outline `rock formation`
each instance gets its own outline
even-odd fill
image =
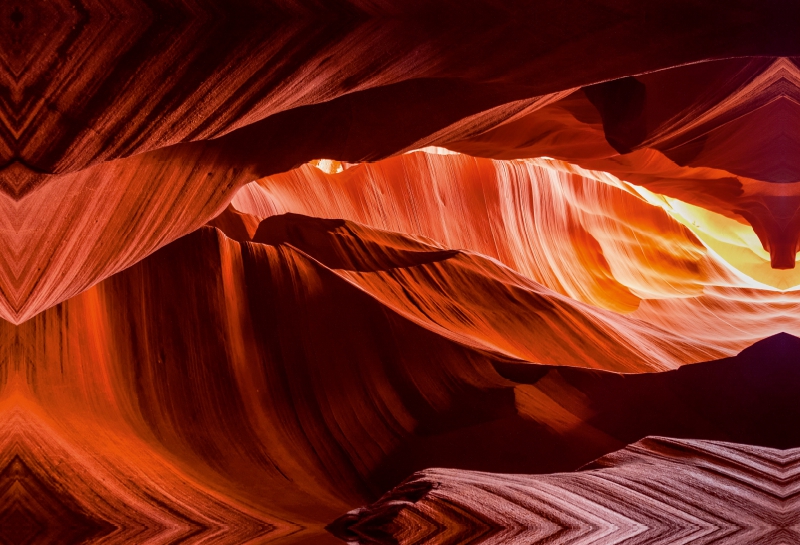
[[[650,437],[590,463],[578,472],[546,475],[513,475],[439,469],[429,469],[415,474],[371,506],[347,514],[332,524],[330,529],[351,543],[391,542],[406,545],[419,543],[542,544],[621,544],[712,543],[739,544],[762,543],[787,544],[797,542],[796,503],[798,449],[782,450],[702,440],[685,440]]]
[[[800,40],[793,26],[800,9],[786,2],[491,0],[12,0],[0,3],[0,543],[340,543],[339,537],[360,542],[442,543],[550,539],[637,543],[699,539],[790,541],[792,449],[800,448],[797,357],[800,339]],[[731,505],[711,501],[724,488],[742,500]]]

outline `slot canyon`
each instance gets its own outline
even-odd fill
[[[0,0],[0,544],[530,545],[787,544],[800,542],[800,315],[800,33],[800,4],[786,1],[621,0]]]

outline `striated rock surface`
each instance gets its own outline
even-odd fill
[[[660,434],[750,442],[782,447],[800,444],[791,426],[800,379],[794,362],[800,340],[787,335],[771,338],[732,358],[656,373],[624,374],[585,368],[597,366],[644,370],[653,365],[647,353],[632,351],[627,337],[637,331],[627,318],[579,304],[534,284],[494,262],[467,252],[451,252],[419,237],[407,237],[344,222],[284,215],[260,222],[252,241],[237,242],[208,227],[170,244],[139,263],[21,325],[2,324],[3,398],[13,416],[6,417],[15,446],[5,449],[34,472],[57,458],[61,465],[50,486],[73,473],[105,483],[81,488],[67,480],[64,504],[79,505],[84,516],[113,531],[190,532],[219,537],[219,543],[277,539],[318,540],[323,526],[351,508],[370,502],[417,470],[441,466],[483,471],[529,473],[571,470],[647,435]],[[170,519],[156,525],[161,507],[142,505],[148,514],[121,520],[92,503],[93,493],[121,505],[168,493]],[[703,347],[667,342],[667,334],[641,324],[637,335],[667,356],[699,358]],[[450,305],[437,307],[431,282],[447,278],[452,293],[440,295]],[[521,354],[551,359],[551,365],[529,363]],[[75,453],[69,456],[50,453],[54,442]],[[571,326],[571,344],[557,342]],[[458,296],[459,284],[472,296]],[[23,502],[22,490],[11,501]]]
[[[774,269],[793,269],[797,256],[800,227],[798,223],[798,172],[795,158],[798,145],[797,123],[800,74],[796,58],[744,58],[712,61],[609,81],[586,87],[535,112],[511,119],[478,135],[439,145],[469,154],[497,158],[520,158],[545,155],[560,158],[588,168],[605,171],[654,191],[691,203],[750,225],[771,257],[770,264]]]
[[[0,479],[0,537],[6,543],[65,544],[94,543],[145,543],[149,544],[177,542],[218,543],[260,543],[267,539],[285,536],[296,529],[292,524],[231,504],[230,499],[208,490],[205,484],[193,479],[156,454],[142,441],[124,437],[124,433],[104,433],[97,425],[68,433],[65,428],[28,399],[5,395],[2,408],[3,434]],[[81,432],[93,435],[93,441],[79,436]]]
[[[415,0],[12,0],[0,3],[0,542],[16,545],[43,543],[336,543],[324,525],[428,468],[525,474],[570,471],[652,434],[796,449],[798,375],[800,206],[800,40],[793,26],[800,9],[788,2],[621,1]],[[675,507],[676,530],[657,539],[697,538],[693,518],[690,507]],[[453,503],[430,508],[453,520],[480,486],[460,496],[453,487]],[[400,541],[428,535],[430,516],[391,508],[421,522]],[[404,491],[424,503],[435,492],[411,483]],[[601,502],[593,499],[582,520],[603,521]],[[445,531],[439,541],[499,538]],[[686,467],[671,454],[650,455],[671,468]],[[625,536],[652,537],[638,521]],[[783,521],[764,506],[764,519],[777,528]],[[708,475],[707,494],[728,482]],[[612,494],[598,485],[590,494]]]
[[[357,165],[331,175],[309,165],[247,185],[234,198],[231,205],[237,210],[263,218],[276,213],[293,212],[316,216],[349,219],[382,229],[424,235],[448,247],[466,249],[495,258],[532,279],[573,298],[623,313],[636,309],[642,297],[680,292],[684,295],[699,293],[712,265],[703,262],[704,246],[683,226],[671,220],[665,212],[613,186],[554,168],[547,163],[499,162],[459,155],[442,155],[418,152],[370,164]],[[646,264],[654,263],[660,270],[654,270]]]
[[[790,289],[800,278],[795,270],[774,270],[755,233],[739,223],[663,195],[655,194],[603,172],[586,170],[555,160],[491,160],[429,151],[411,153],[370,164],[350,165],[320,163],[262,179],[243,187],[231,201],[232,209],[261,218],[286,212],[352,220],[378,228],[426,236],[447,248],[459,248],[493,257],[529,279],[569,297],[651,323],[682,338],[695,340],[729,356],[762,338],[785,331],[800,335],[797,325],[798,291]]]
[[[798,204],[792,166],[797,68],[793,59],[800,49],[791,33],[776,32],[797,10],[783,2],[769,2],[770,9],[756,9],[745,2],[723,9],[696,3],[657,2],[638,7],[611,1],[595,3],[484,1],[461,7],[449,1],[419,2],[201,2],[193,3],[117,1],[95,2],[37,2],[4,6],[0,83],[0,281],[0,316],[17,324],[131,264],[217,215],[242,184],[322,158],[353,162],[374,161],[430,144],[495,158],[556,157],[621,178],[714,211],[739,224],[750,224],[770,260],[763,268],[792,269],[796,260]],[[762,162],[777,165],[772,173],[757,170]],[[781,278],[779,289],[799,285]],[[77,257],[64,264],[64,252]]]
[[[608,0],[591,4],[551,2],[532,4],[510,0],[481,0],[465,5],[449,0],[418,1],[306,0],[168,2],[160,0],[117,0],[72,2],[58,1],[3,4],[3,41],[1,70],[3,163],[15,160],[39,172],[61,172],[170,145],[219,137],[284,111],[297,129],[310,121],[303,107],[316,104],[314,126],[327,128],[306,146],[325,144],[346,151],[359,140],[372,136],[372,148],[383,147],[374,132],[409,144],[472,115],[512,102],[623,77],[710,59],[744,56],[785,56],[800,53],[800,43],[790,32],[777,38],[772,28],[797,15],[797,8],[775,0],[762,10],[740,0],[728,10],[693,1],[678,5],[661,0],[642,7]],[[351,131],[347,142],[329,138],[360,126],[370,127],[369,131]],[[289,140],[303,135],[303,130],[283,134]],[[400,122],[390,137],[388,120]],[[392,109],[383,109],[384,97],[391,97]],[[359,152],[375,159],[377,149]],[[531,20],[537,21],[538,32],[529,32]],[[342,104],[358,115],[343,115]]]
[[[430,469],[414,474],[375,503],[347,514],[330,525],[330,531],[351,543],[371,544],[453,544],[457,543],[506,544],[665,544],[669,543],[794,544],[800,536],[797,525],[798,449],[782,450],[725,442],[650,437],[603,457],[576,472],[544,475],[516,475],[440,469]]]

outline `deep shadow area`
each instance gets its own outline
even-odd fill
[[[98,520],[84,511],[78,502],[61,487],[49,485],[47,481],[55,478],[48,474],[43,481],[25,462],[20,456],[13,456],[0,473],[0,542],[4,545],[75,545],[98,541],[115,530],[114,526],[104,521]]]
[[[494,366],[506,378],[524,384],[537,384],[544,380],[553,381],[565,390],[574,389],[582,392],[590,415],[585,422],[627,444],[651,435],[685,438],[714,439],[784,449],[800,446],[800,360],[800,338],[782,333],[756,343],[735,357],[684,366],[677,370],[658,373],[624,374],[567,367],[532,366],[499,363]]]
[[[405,543],[497,543],[515,537],[526,543],[567,543],[607,543],[655,543],[662,538],[677,541],[676,533],[691,533],[694,526],[681,517],[690,514],[714,536],[714,543],[793,543],[792,505],[797,451],[788,451],[800,445],[800,428],[796,423],[800,413],[800,338],[781,333],[754,344],[734,357],[684,366],[677,370],[657,373],[625,374],[576,368],[506,363],[493,364],[504,377],[522,385],[536,402],[531,406],[548,407],[546,426],[551,428],[567,411],[584,421],[559,437],[538,433],[541,449],[532,449],[528,468],[549,473],[579,469],[570,465],[583,454],[597,451],[607,436],[628,444],[626,448],[607,455],[573,473],[521,476],[442,469],[428,469],[415,473],[372,505],[346,513],[328,526],[328,531],[348,543],[374,544]],[[617,516],[638,522],[647,531],[627,535],[611,521]],[[783,455],[734,443],[783,449]],[[502,440],[486,440],[490,446],[502,450]],[[600,527],[618,535],[600,537]],[[714,444],[695,439],[715,439],[730,442]],[[603,478],[590,470],[608,470]],[[528,443],[532,438],[519,436],[519,442]],[[751,528],[748,516],[760,522]],[[525,413],[525,402],[517,402],[521,412]],[[716,501],[727,495],[731,504]],[[541,481],[552,488],[536,488]],[[667,439],[647,436],[666,436],[684,439]],[[547,406],[542,397],[556,402]]]
[[[395,485],[387,475],[409,474],[430,467],[525,474],[573,471],[596,459],[649,436],[718,440],[784,449],[800,447],[800,403],[800,338],[787,334],[779,334],[756,343],[734,357],[683,366],[678,370],[654,373],[627,374],[581,368],[491,361],[502,377],[515,382],[515,414],[496,415],[490,421],[446,429],[422,429],[386,459],[374,476],[377,482]]]

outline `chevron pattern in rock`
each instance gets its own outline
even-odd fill
[[[498,474],[448,469],[430,469],[417,473],[370,506],[352,511],[330,526],[334,533],[354,544],[398,543],[403,545],[496,544],[601,545],[712,544],[787,544],[800,542],[800,500],[800,449],[781,450],[731,443],[651,437],[601,458],[577,472],[543,475]]]

